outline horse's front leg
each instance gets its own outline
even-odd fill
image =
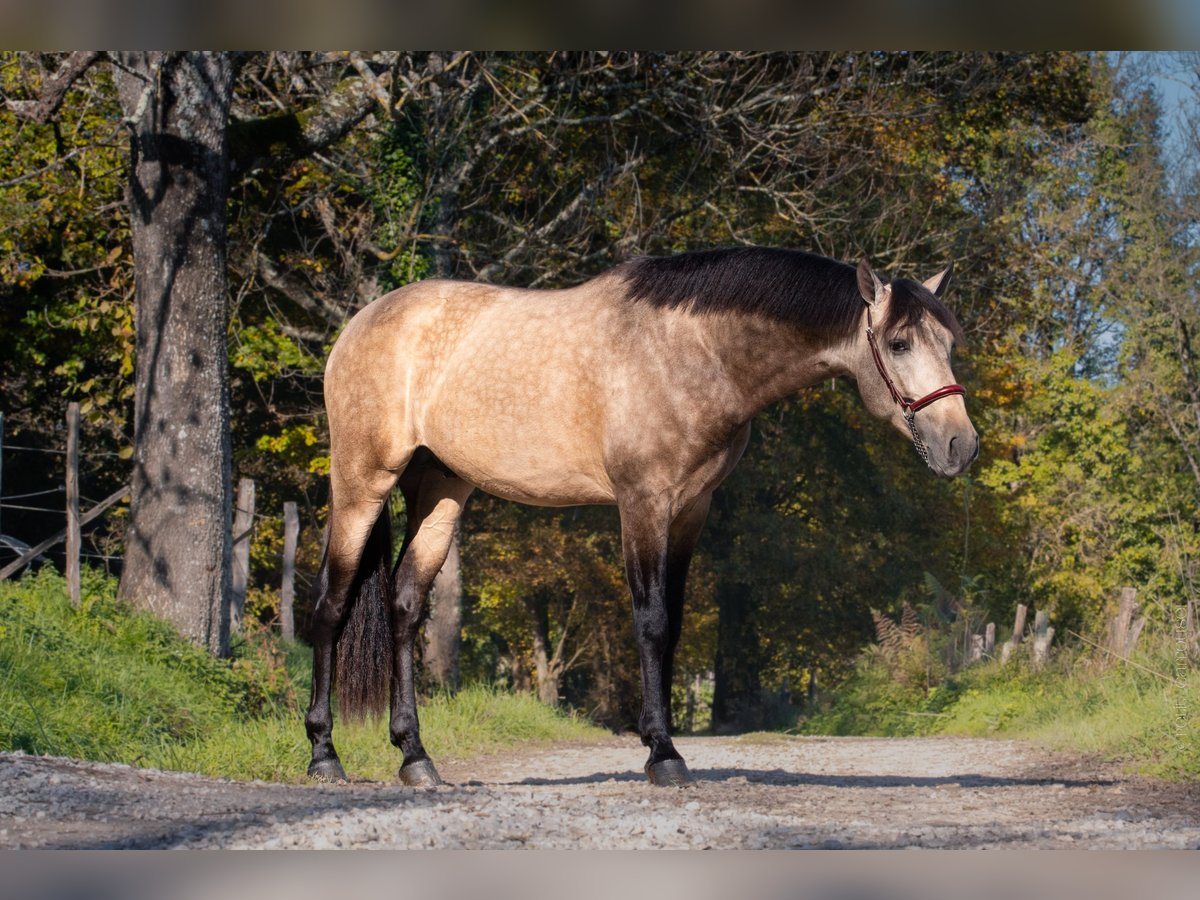
[[[667,666],[672,634],[667,600],[669,533],[670,520],[654,503],[621,505],[622,539],[627,577],[632,595],[634,630],[640,657],[642,681],[642,710],[639,722],[639,730],[643,743],[651,750],[645,769],[651,782],[660,785],[682,785],[690,781],[689,770],[671,740],[667,696],[670,675]]]
[[[664,657],[662,687],[668,729],[673,729],[676,723],[672,715],[671,691],[674,671],[674,655],[681,634],[685,594],[685,584],[693,552],[706,519],[711,501],[711,493],[704,493],[680,512],[670,524],[665,586],[666,605],[668,616],[668,640]]]

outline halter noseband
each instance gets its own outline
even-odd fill
[[[893,399],[901,409],[911,433],[914,447],[924,462],[930,466],[928,448],[921,438],[915,423],[915,413],[938,400],[954,395],[965,395],[965,388],[958,384],[950,384],[937,389],[915,400],[904,397],[899,391],[886,370],[873,327],[870,303],[868,304],[866,334],[876,367],[888,388]]]

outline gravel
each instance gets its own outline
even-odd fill
[[[602,742],[438,764],[449,784],[432,790],[360,781],[337,785],[242,782],[118,765],[0,753],[0,848],[893,848],[1200,848],[1200,786],[1161,783],[1130,776],[1113,764],[1044,752],[1020,742],[957,738],[884,739],[751,736],[744,738],[683,738],[676,742],[697,781],[685,789],[653,788],[640,772],[645,753],[636,738],[618,737]]]

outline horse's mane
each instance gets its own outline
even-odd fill
[[[830,336],[847,336],[858,326],[863,308],[854,266],[802,251],[762,247],[737,247],[688,252],[666,257],[639,257],[618,266],[614,272],[624,280],[628,299],[666,308],[683,307],[696,314],[731,312],[756,314]],[[932,314],[961,344],[964,340],[961,328],[950,310],[921,283],[904,279],[892,282],[892,297],[884,332],[919,322],[926,313]]]

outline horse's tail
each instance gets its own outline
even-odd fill
[[[347,602],[350,607],[346,624],[336,645],[336,679],[339,710],[345,719],[361,719],[368,714],[379,716],[386,710],[389,697],[393,655],[393,643],[389,609],[391,605],[393,588],[391,576],[392,532],[388,504],[386,500],[367,540]]]

